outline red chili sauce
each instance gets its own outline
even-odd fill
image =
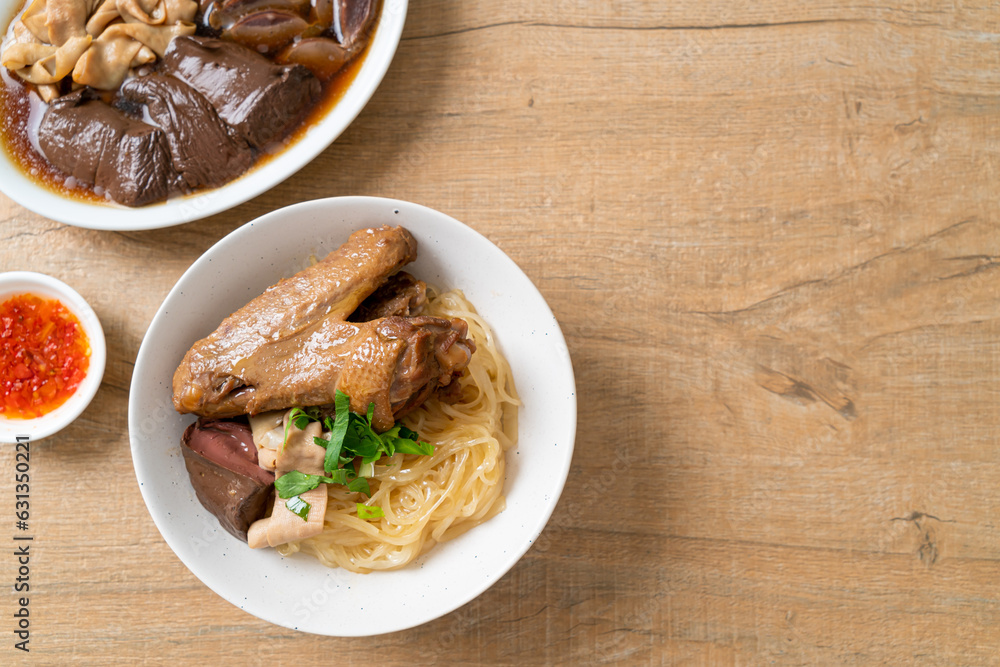
[[[57,300],[46,299],[30,294],[21,294],[5,300],[0,306],[0,417],[28,419],[44,415],[63,404],[76,390],[86,375],[89,366],[91,351],[88,338],[78,318]]]

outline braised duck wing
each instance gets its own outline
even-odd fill
[[[467,365],[475,348],[471,340],[466,338],[467,327],[464,322],[428,317],[407,318],[394,316],[363,323],[351,323],[327,317],[291,336],[264,343],[236,363],[227,375],[234,380],[233,389],[192,411],[200,415],[222,417],[251,414],[300,406],[333,404],[337,389],[351,396],[351,410],[363,414],[371,402],[375,404],[373,423],[378,430],[389,429],[396,419],[421,403],[436,389],[448,385]]]
[[[463,321],[426,317],[389,316],[365,322],[346,322],[346,318],[390,276],[416,256],[416,242],[405,229],[385,227],[353,233],[348,242],[321,262],[272,287],[225,320],[215,332],[189,349],[173,378],[173,399],[176,410],[205,416],[225,417],[298,407],[333,404],[337,389],[351,396],[351,410],[364,414],[370,402],[375,404],[373,423],[378,430],[390,429],[395,419],[418,405],[439,387],[446,387],[465,369],[475,349]],[[420,302],[422,294],[410,296]]]
[[[246,384],[239,376],[237,364],[248,358],[266,342],[288,339],[324,318],[343,320],[393,273],[416,258],[416,241],[409,232],[401,227],[385,227],[356,231],[344,245],[316,264],[269,288],[261,295],[225,319],[213,333],[197,342],[186,354],[173,377],[173,403],[179,413],[216,414],[210,406]]]

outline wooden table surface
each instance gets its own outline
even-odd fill
[[[0,270],[43,270],[70,283],[94,305],[106,330],[110,353],[104,382],[92,405],[73,426],[32,449],[31,654],[13,650],[14,594],[3,595],[1,663],[64,664],[72,659],[127,665],[175,659],[225,664],[381,664],[997,665],[1000,660],[1000,7],[995,0],[844,2],[625,1],[413,0],[399,52],[371,103],[343,136],[299,174],[254,200],[210,219],[160,231],[98,232],[57,224],[0,197]],[[147,324],[175,280],[214,241],[256,216],[302,200],[357,193],[417,201],[465,221],[510,254],[540,289],[560,321],[572,355],[580,397],[576,453],[563,497],[540,540],[502,580],[467,606],[419,628],[365,640],[303,635],[262,622],[222,600],[190,574],[164,542],[146,511],[131,467],[126,414],[133,363]],[[13,521],[13,452],[2,452],[2,511]],[[0,556],[0,583],[12,586],[17,563]]]

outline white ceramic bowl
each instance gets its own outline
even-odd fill
[[[282,626],[324,635],[359,636],[390,632],[418,625],[454,610],[491,586],[524,554],[542,530],[556,504],[568,474],[576,429],[575,385],[570,358],[558,324],[540,293],[512,260],[480,234],[440,212],[402,201],[362,197],[346,197],[307,202],[272,212],[234,231],[202,255],[177,282],[153,319],[139,351],[130,392],[129,427],[134,466],[145,502],[164,539],[189,569],[220,596],[252,614]],[[437,546],[404,569],[363,575],[325,567],[305,553],[284,558],[274,550],[253,550],[224,531],[196,499],[183,462],[179,443],[184,427],[194,419],[174,412],[171,401],[171,376],[189,346],[216,328],[222,319],[277,281],[305,267],[310,253],[320,258],[341,245],[354,230],[383,224],[404,225],[418,240],[418,259],[405,270],[443,288],[460,287],[493,328],[500,347],[510,363],[520,398],[518,446],[507,454],[506,510],[452,541]]]
[[[137,230],[161,228],[197,220],[232,208],[266,191],[297,172],[328,147],[358,115],[371,97],[387,71],[400,39],[409,0],[385,0],[373,40],[360,70],[335,107],[321,120],[308,129],[300,138],[277,156],[224,186],[138,208],[130,208],[111,203],[87,202],[62,196],[37,183],[19,170],[5,150],[0,149],[0,190],[22,206],[51,219],[86,228],[113,230]],[[22,0],[0,0],[0,21],[14,15]]]
[[[0,443],[14,443],[18,436],[27,436],[33,441],[47,437],[65,428],[83,412],[96,394],[104,374],[106,359],[106,342],[100,322],[90,305],[74,290],[64,283],[50,276],[38,273],[17,271],[0,273],[0,304],[15,295],[29,293],[48,299],[57,299],[78,318],[90,342],[91,354],[87,375],[69,399],[53,411],[33,419],[9,419],[0,414]]]

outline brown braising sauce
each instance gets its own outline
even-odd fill
[[[19,169],[39,184],[61,195],[88,202],[109,203],[108,199],[94,191],[92,187],[79,183],[49,163],[39,151],[37,133],[46,105],[38,96],[29,94],[30,85],[5,68],[0,66],[0,145]],[[302,120],[282,142],[283,146],[276,151],[260,153],[250,171],[265,164],[302,138],[307,130],[322,119],[340,101],[360,70],[378,30],[379,22],[377,17],[363,52],[329,81],[322,81],[323,93],[319,101],[307,111]],[[25,0],[6,24],[5,36],[10,34],[10,26],[19,19],[30,0]],[[203,29],[200,24],[196,34],[216,36],[217,32]],[[194,194],[205,191],[199,188]]]

